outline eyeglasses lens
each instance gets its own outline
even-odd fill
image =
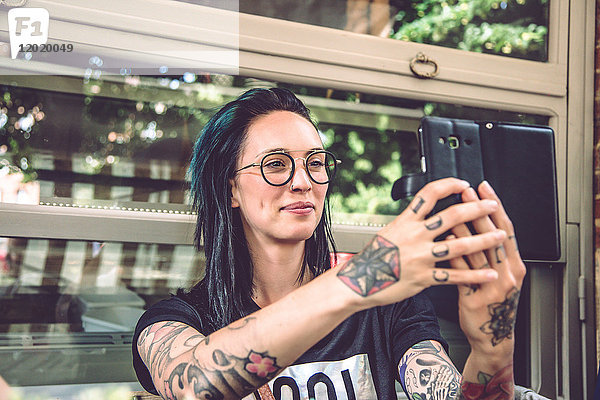
[[[264,178],[271,184],[276,185],[282,185],[289,179],[292,169],[293,159],[289,155],[282,153],[267,154],[263,159],[261,166]]]
[[[261,166],[263,175],[267,182],[273,185],[282,185],[288,182],[291,178],[294,160],[290,155],[283,153],[273,153],[265,156],[262,161]],[[336,163],[335,157],[329,153],[325,152],[314,152],[305,160],[305,167],[311,179],[315,182],[321,184],[328,183],[335,173]]]

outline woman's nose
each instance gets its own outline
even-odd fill
[[[296,161],[294,174],[291,180],[291,189],[295,191],[305,191],[311,189],[312,184],[311,180],[305,167],[305,161],[301,159],[297,159]]]

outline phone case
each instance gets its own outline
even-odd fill
[[[500,198],[514,225],[522,257],[529,260],[555,260],[560,258],[560,248],[554,143],[554,133],[550,127],[487,121],[475,121],[429,117],[424,117],[421,122],[419,137],[423,173],[402,177],[393,185],[392,196],[395,200],[413,195],[428,182],[446,177],[454,176],[469,181],[475,189],[484,179],[490,183]],[[440,200],[434,209],[434,213],[460,201],[460,197],[456,195]]]
[[[434,118],[423,118],[419,130],[422,166],[427,182],[448,177],[459,177],[469,182],[475,188],[484,180],[483,171],[483,165],[479,132],[479,126],[471,121]],[[436,213],[449,206],[461,202],[460,195],[452,195],[437,202],[432,213]]]

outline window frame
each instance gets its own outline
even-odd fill
[[[584,289],[590,287],[592,260],[592,173],[591,162],[593,106],[594,34],[594,1],[565,1],[551,0],[549,15],[548,62],[529,61],[380,38],[332,29],[251,15],[239,14],[239,74],[264,79],[377,94],[531,113],[549,116],[551,128],[555,129],[562,258],[555,263],[541,265],[530,272],[532,287],[530,306],[535,310],[553,313],[553,319],[548,323],[543,315],[531,315],[531,365],[539,368],[531,373],[531,387],[559,397],[584,398],[591,388],[595,375],[595,359],[586,358],[586,349],[595,348],[593,306],[588,300],[582,312],[578,294],[580,277],[584,277]],[[0,220],[10,222],[0,224],[0,236],[45,237],[71,239],[107,239],[126,241],[134,231],[138,242],[190,244],[194,221],[188,216],[119,211],[68,209],[64,207],[0,204]],[[28,4],[49,9],[52,15],[60,14],[62,21],[56,35],[92,49],[98,45],[118,47],[124,31],[142,38],[151,33],[134,27],[141,0],[130,0],[132,14],[121,16],[110,24],[112,0],[89,6],[85,0],[37,1]],[[191,17],[186,24],[173,25],[175,10],[165,16],[157,0],[143,2],[144,17],[165,27],[169,41],[188,40],[201,32]],[[373,227],[335,225],[334,233],[342,251],[357,252],[379,228]],[[409,61],[420,51],[435,59],[440,67],[440,74],[434,80],[416,79],[409,70]],[[200,9],[195,4],[173,4],[178,13],[184,11],[193,17]],[[563,309],[555,311],[541,300],[554,295]],[[214,27],[209,36],[218,42],[219,35],[227,35],[226,29]],[[14,67],[6,60],[0,59],[0,72],[14,71]],[[53,71],[44,65],[26,65],[37,72]],[[79,70],[65,68],[58,71],[67,75],[82,74]],[[538,327],[556,324],[556,331],[540,331]],[[5,31],[6,18],[0,18],[0,37]],[[123,226],[122,236],[114,237],[115,226]],[[538,278],[555,289],[546,289],[536,283]],[[58,234],[57,221],[69,222]],[[542,371],[549,363],[555,366],[554,371]],[[207,43],[197,40],[193,45],[203,48]],[[160,236],[152,234],[158,226],[162,231]],[[562,271],[553,275],[547,271],[553,268]],[[102,23],[113,28],[101,29]],[[87,7],[87,14],[79,13]],[[544,351],[546,344],[552,351]]]

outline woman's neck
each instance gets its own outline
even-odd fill
[[[304,256],[305,242],[287,243],[276,243],[266,244],[262,241],[260,246],[255,246],[249,245],[249,250],[252,258],[254,270],[253,279],[253,284],[254,288],[253,299],[260,307],[264,307],[278,300],[311,279],[310,270],[306,269],[302,282],[298,282],[298,277],[301,270]]]

